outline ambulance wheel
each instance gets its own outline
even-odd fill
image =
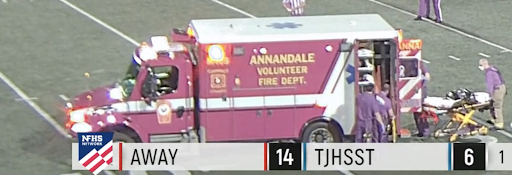
[[[307,126],[303,133],[301,141],[304,143],[337,143],[342,142],[341,134],[338,130],[334,128],[329,126],[329,123],[325,122],[316,122]]]
[[[118,142],[129,143],[135,143],[135,140],[126,134],[119,132],[114,132],[113,137],[113,141],[114,143]]]

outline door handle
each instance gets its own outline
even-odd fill
[[[259,117],[262,115],[262,110],[257,110],[256,112],[256,116]]]
[[[270,116],[273,114],[273,110],[267,110],[267,115]]]
[[[177,109],[176,114],[177,112],[177,117],[180,118],[182,117],[185,111],[185,110],[184,106],[179,106]]]

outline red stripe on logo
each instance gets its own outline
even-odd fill
[[[101,166],[106,163],[105,162],[102,158],[101,160],[96,163],[97,164],[93,166],[89,171],[93,173],[95,172],[93,171],[95,171]]]
[[[87,160],[87,161],[82,164],[85,168],[86,167],[91,163],[98,157],[101,156],[97,153],[96,153],[91,157]]]
[[[111,147],[108,148],[110,149],[105,150],[105,152],[100,155],[103,157],[107,157],[105,156],[112,152],[113,148]]]

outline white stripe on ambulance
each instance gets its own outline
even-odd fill
[[[238,109],[249,108],[279,107],[301,106],[308,105],[314,105],[321,96],[322,98],[322,94],[303,94],[299,95],[289,95],[267,96],[241,97],[233,97],[224,99],[222,98],[212,98],[200,99],[201,110],[218,110],[234,108]],[[119,112],[152,112],[156,110],[156,106],[150,105],[143,101],[132,101],[126,102],[112,104],[111,106]],[[166,99],[171,105],[172,109],[175,110],[181,106],[187,109],[191,109],[193,106],[193,98],[182,98],[180,99]]]

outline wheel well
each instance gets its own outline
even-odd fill
[[[301,138],[302,138],[307,127],[313,123],[322,122],[327,123],[329,128],[335,128],[340,135],[341,139],[344,140],[344,135],[345,137],[344,131],[340,124],[336,121],[330,118],[321,116],[320,117],[316,117],[307,121],[303,126],[301,129],[300,139]]]
[[[134,130],[130,127],[123,124],[118,124],[116,125],[110,125],[105,127],[100,131],[105,132],[118,132],[123,133],[129,136],[135,140],[138,143],[142,142],[141,138],[140,137],[135,130]]]

